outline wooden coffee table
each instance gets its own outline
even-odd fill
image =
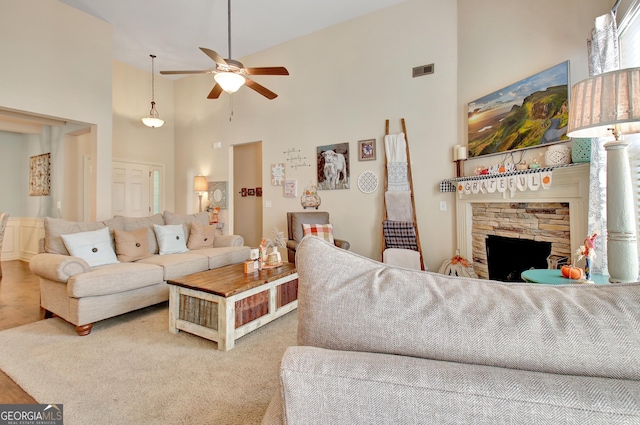
[[[173,334],[182,330],[216,342],[219,350],[226,351],[234,348],[235,340],[260,327],[297,308],[297,298],[298,276],[294,264],[284,263],[279,267],[245,274],[243,264],[236,264],[172,279],[167,282],[170,287],[169,310],[169,329]]]

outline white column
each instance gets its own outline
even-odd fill
[[[608,234],[607,247],[608,268],[610,276],[610,282],[614,283],[629,282],[634,282],[638,280],[638,261],[633,193],[627,148],[629,143],[623,140],[617,140],[604,144],[607,154],[607,230]]]

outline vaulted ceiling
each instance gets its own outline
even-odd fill
[[[144,70],[150,70],[150,54],[156,54],[156,70],[189,69],[211,69],[212,61],[197,48],[206,47],[216,51],[224,58],[228,58],[228,0],[59,0],[113,25],[113,55],[114,59]],[[299,37],[404,1],[396,0],[232,0],[231,5],[231,46],[233,58],[237,59]]]

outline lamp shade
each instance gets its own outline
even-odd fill
[[[608,72],[590,77],[577,83],[572,87],[567,136],[576,138],[593,137],[607,137],[612,135],[611,129],[614,128],[618,134],[630,134],[640,132],[640,68],[630,68]]]
[[[195,176],[194,179],[194,191],[199,192],[206,192],[208,189],[207,181],[205,176]]]
[[[164,123],[164,121],[159,118],[155,117],[144,117],[143,119],[142,117],[142,122],[147,126],[153,128],[161,127]]]
[[[219,84],[224,91],[228,93],[235,93],[245,82],[245,78],[241,75],[236,73],[230,72],[219,72],[214,75],[215,81]]]

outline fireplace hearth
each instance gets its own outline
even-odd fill
[[[486,237],[491,235],[545,242],[552,242],[551,254],[561,257],[570,257],[583,242],[588,232],[588,214],[589,164],[577,164],[572,166],[554,168],[552,175],[552,180],[549,188],[545,189],[499,193],[499,192],[457,193],[456,209],[457,246],[462,256],[472,261],[475,270],[479,277],[488,279],[489,275],[486,254]]]

